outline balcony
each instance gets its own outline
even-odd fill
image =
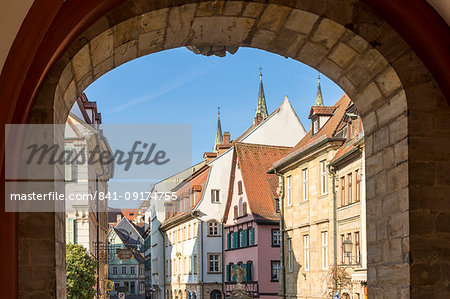
[[[255,298],[259,298],[259,285],[257,281],[249,281],[247,282],[242,282],[242,283],[245,287],[249,296]],[[237,283],[236,281],[231,281],[233,282],[226,282],[225,285],[225,294],[227,297],[231,295],[231,292],[234,288]]]

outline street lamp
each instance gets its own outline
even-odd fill
[[[344,255],[349,258],[349,264],[351,264],[351,256],[353,244],[351,240],[352,239],[346,239],[342,242],[343,252],[344,250]]]

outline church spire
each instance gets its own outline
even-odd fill
[[[318,73],[318,84],[317,93],[316,97],[315,106],[324,106],[320,82],[320,73]]]
[[[218,116],[217,125],[215,141],[213,152],[217,152],[217,145],[222,144],[223,142],[223,136],[221,127],[220,114],[220,107],[218,107]]]
[[[258,100],[257,107],[255,115],[255,121],[256,123],[258,119],[261,120],[267,117],[268,113],[264,91],[262,79],[262,69],[260,66],[260,83],[259,87]]]

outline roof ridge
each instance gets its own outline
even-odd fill
[[[291,146],[284,146],[274,145],[264,144],[250,143],[240,142],[236,142],[235,146],[243,146],[252,147],[250,146],[257,147],[268,147],[284,149],[289,149],[293,147]]]

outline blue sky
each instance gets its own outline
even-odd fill
[[[123,65],[109,72],[90,85],[85,92],[91,101],[97,101],[99,110],[102,114],[103,123],[112,124],[191,124],[193,133],[192,162],[201,161],[204,151],[211,151],[214,144],[217,119],[217,106],[221,108],[222,131],[230,131],[232,139],[238,136],[252,124],[257,102],[259,79],[259,66],[263,68],[263,80],[269,114],[281,104],[284,96],[288,95],[289,99],[306,130],[311,126],[307,117],[315,99],[317,88],[317,71],[297,61],[257,49],[242,48],[234,55],[227,54],[224,58],[197,55],[184,48],[178,48],[141,57]],[[333,105],[345,92],[322,74],[321,83],[325,105]]]
[[[221,107],[222,132],[229,131],[232,139],[238,136],[252,124],[257,103],[259,82],[259,67],[262,67],[264,89],[269,113],[276,109],[282,102],[285,95],[289,96],[290,101],[306,130],[310,129],[309,112],[315,100],[317,89],[317,71],[297,61],[257,49],[242,48],[234,55],[227,54],[224,58],[197,55],[184,48],[178,48],[138,58],[109,72],[90,85],[85,92],[89,100],[97,102],[104,124],[188,124],[192,126],[192,163],[201,161],[204,152],[213,150],[217,121],[217,107]],[[322,75],[321,82],[325,105],[332,105],[345,93],[330,80]],[[110,191],[146,191],[150,190],[151,183],[138,182],[132,187],[133,182],[117,180],[110,181]],[[110,202],[109,206],[130,208],[139,206],[140,202],[126,202],[122,201]]]

